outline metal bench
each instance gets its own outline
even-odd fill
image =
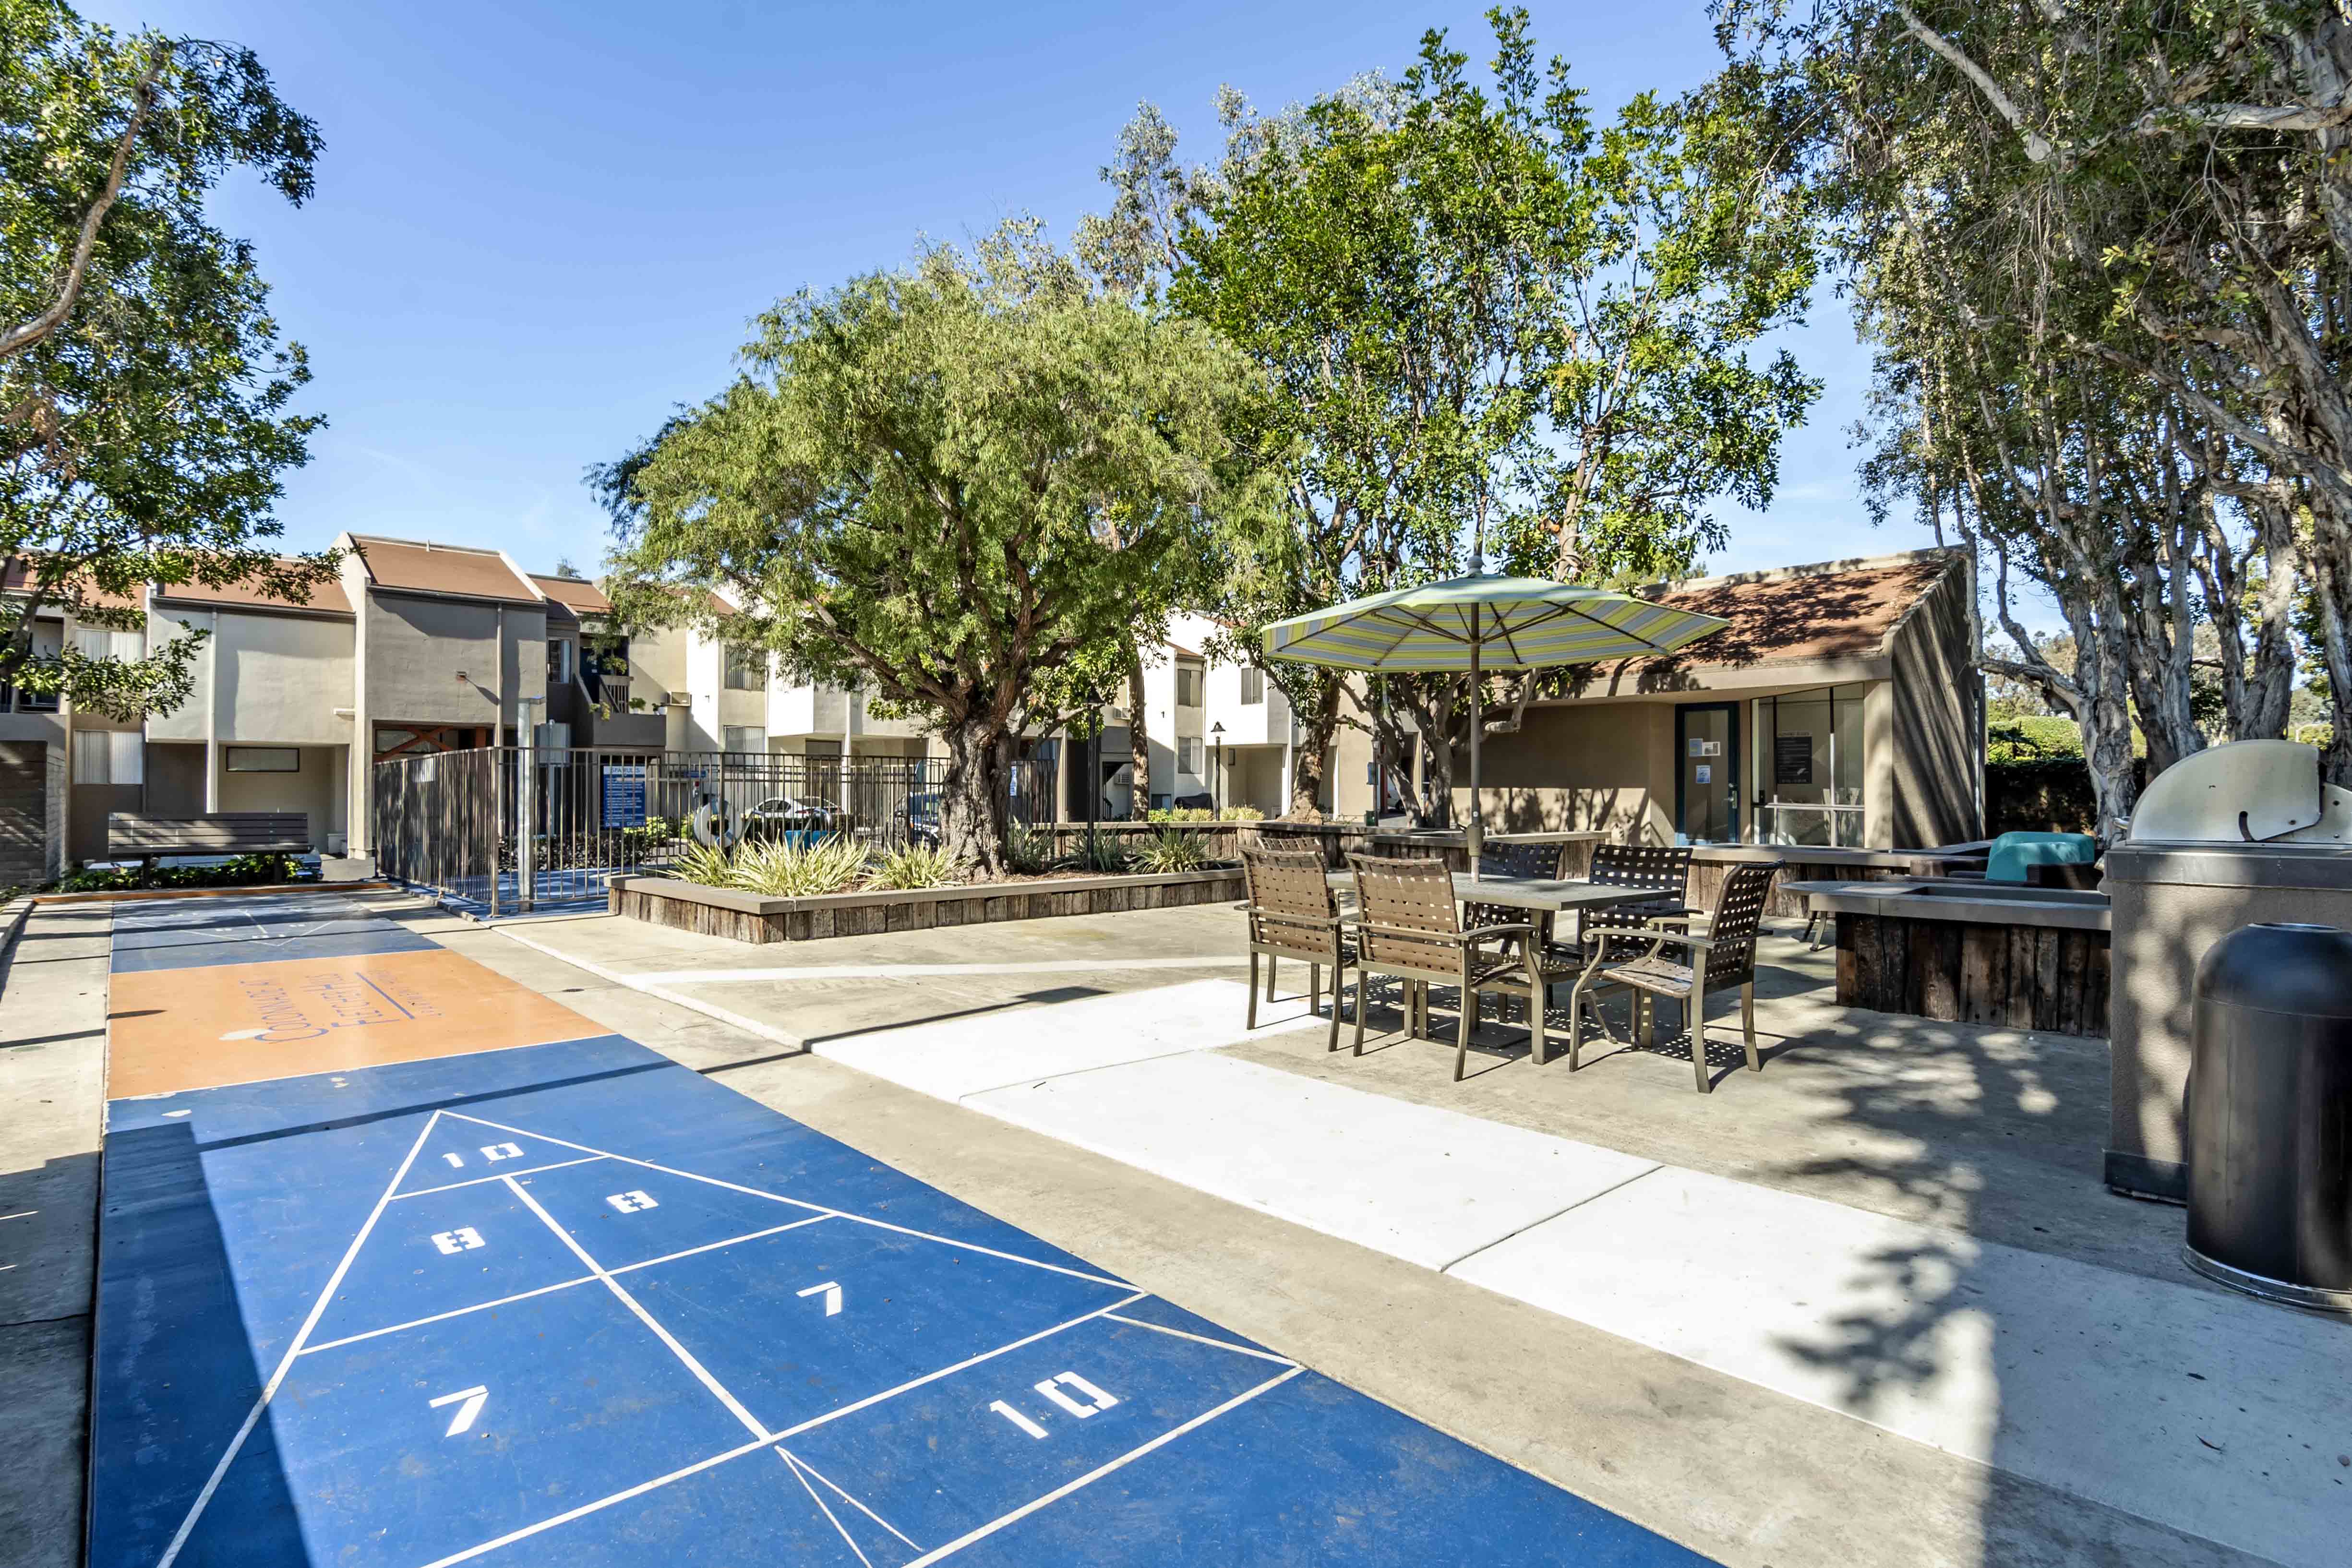
[[[307,853],[311,847],[307,812],[218,812],[193,818],[166,818],[120,812],[109,814],[107,831],[108,859],[135,860],[151,866],[157,859],[169,856],[230,856],[268,852]]]

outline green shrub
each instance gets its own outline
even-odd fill
[[[217,864],[158,867],[85,868],[68,876],[58,884],[58,891],[69,893],[247,886],[297,883],[311,879],[290,855],[272,852],[237,856]]]
[[[1202,870],[1208,862],[1198,835],[1179,831],[1172,824],[1164,827],[1135,851],[1136,864],[1144,871],[1157,875]]]
[[[1009,828],[1007,839],[1007,861],[1012,871],[1023,874],[1039,874],[1050,869],[1054,860],[1054,836],[1051,832],[1015,822]]]
[[[1166,808],[1151,808],[1146,812],[1145,821],[1153,823],[1163,823],[1173,820],[1171,810]]]
[[[667,868],[668,873],[681,880],[698,884],[716,887],[738,886],[733,861],[726,850],[688,841]]]
[[[1222,814],[1222,821],[1238,822],[1251,822],[1263,821],[1265,814],[1261,809],[1249,806],[1226,807]]]
[[[865,844],[847,836],[836,834],[797,842],[788,837],[739,844],[732,864],[737,886],[769,896],[804,897],[846,891],[864,873],[867,857]]]
[[[1129,870],[1129,854],[1118,838],[1090,831],[1071,858],[1076,868],[1100,874],[1118,874]]]
[[[875,890],[916,890],[948,885],[958,880],[958,865],[942,848],[911,843],[885,855],[868,883]],[[1015,828],[1016,835],[1025,831]]]

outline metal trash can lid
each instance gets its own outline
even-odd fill
[[[2324,925],[2299,923],[2263,923],[2245,925],[2227,935],[2208,950],[2199,966],[2195,992],[2199,1000],[2296,1016],[2340,1019],[2352,1018],[2352,931]]]

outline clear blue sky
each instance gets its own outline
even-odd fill
[[[1216,150],[1213,91],[1229,80],[1264,109],[1307,98],[1365,69],[1402,70],[1426,26],[1444,26],[1482,63],[1492,41],[1476,8],[1458,5],[1205,0],[1178,5],[770,5],[752,0],[435,4],[385,0],[90,0],[87,15],[254,47],[288,100],[320,121],[326,144],[314,203],[298,211],[241,178],[215,204],[223,226],[254,240],[282,323],[313,355],[309,402],[331,421],[279,508],[289,545],[315,549],[343,528],[503,547],[538,570],[566,556],[592,572],[606,541],[579,476],[655,427],[674,403],[700,400],[726,383],[751,316],[782,294],[905,259],[919,234],[957,240],[1026,210],[1062,236],[1104,197],[1096,172],[1139,99],[1158,102],[1201,159]],[[1855,496],[1846,431],[1859,415],[1866,364],[1842,305],[1825,292],[1790,343],[1827,392],[1785,453],[1780,497],[1767,514],[1731,516],[1732,544],[1709,565],[1735,570],[1912,548],[1929,541],[1916,526],[1871,528]],[[1715,61],[1701,0],[1578,0],[1531,6],[1539,47],[1566,55],[1605,111],[1644,87],[1675,89],[1702,79]]]

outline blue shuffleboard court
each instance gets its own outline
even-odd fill
[[[232,915],[235,901],[127,908],[118,925],[112,1013],[152,1092],[108,1103],[95,1370],[89,1563],[95,1568],[447,1568],[451,1565],[958,1564],[1696,1564],[1705,1560],[1636,1525],[1353,1392],[551,1004],[443,949],[420,956],[399,929],[346,904]],[[481,1013],[541,1038],[485,1047]],[[159,1032],[177,1030],[181,1053],[158,1055]]]

